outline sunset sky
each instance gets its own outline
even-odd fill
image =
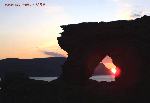
[[[95,22],[106,21],[123,20],[127,20],[132,19],[146,15],[150,15],[150,0],[0,0],[0,59],[7,58],[41,58],[53,56],[67,56],[67,53],[62,50],[59,46],[57,42],[57,37],[59,37],[62,30],[59,25],[64,25],[68,24],[84,22]],[[47,4],[41,7],[34,6],[28,7],[23,6],[19,7],[11,6],[13,7],[7,7],[3,5],[6,3],[28,3],[32,4],[40,2]],[[107,60],[104,61],[107,62]]]

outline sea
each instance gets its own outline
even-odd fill
[[[103,81],[112,82],[110,81],[115,81],[115,78],[111,75],[102,75],[98,76],[94,76],[90,77],[90,79],[95,80],[99,82]],[[30,79],[41,80],[48,81],[49,82],[58,78],[59,77],[30,77]]]

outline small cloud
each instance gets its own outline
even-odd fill
[[[142,16],[142,14],[134,13],[132,15],[131,13],[131,18],[138,18]]]
[[[45,55],[47,55],[51,57],[67,57],[68,55],[68,53],[62,49],[60,47],[57,42],[47,42],[41,45],[36,47],[37,51]]]
[[[64,55],[56,52],[47,51],[43,51],[44,54],[54,57],[66,57]]]
[[[150,15],[150,11],[148,10],[143,10],[139,11],[134,11],[132,12],[131,17],[132,19],[139,18],[145,15]]]
[[[140,4],[136,3],[132,2],[134,1],[128,0],[111,0],[114,1],[116,3],[119,9],[116,11],[116,15],[117,19],[126,20],[130,20],[134,19],[139,18],[145,15],[150,15],[150,8],[141,6]],[[135,4],[137,5],[134,5]]]
[[[133,19],[139,18],[143,16],[143,11],[139,10],[132,10],[130,17]]]

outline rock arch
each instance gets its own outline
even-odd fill
[[[119,83],[127,79],[127,81],[136,81],[140,82],[145,83],[145,78],[147,78],[150,71],[150,70],[146,69],[150,67],[150,66],[148,62],[149,60],[150,54],[149,56],[150,48],[150,17],[148,16],[143,16],[142,18],[138,18],[134,20],[121,20],[109,22],[87,22],[76,24],[74,24],[64,25],[60,27],[64,30],[61,34],[61,37],[58,37],[58,42],[61,48],[68,52],[68,56],[67,60],[63,66],[63,72],[62,77],[67,81],[71,81],[79,83],[86,81],[92,74],[96,66],[107,54],[112,57],[114,64],[122,68],[123,73],[121,77],[117,80]],[[123,85],[125,85],[126,82],[125,81]]]

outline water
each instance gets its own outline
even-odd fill
[[[47,81],[49,82],[58,78],[59,77],[30,77],[30,79],[40,80]]]
[[[103,81],[112,82],[110,81],[115,81],[115,78],[111,75],[102,75],[98,76],[94,76],[90,77],[90,79],[95,80],[99,82]]]
[[[103,81],[112,82],[110,81],[115,81],[115,78],[110,75],[102,75],[98,76],[94,76],[90,77],[90,79],[95,80],[99,82]],[[30,77],[30,79],[41,80],[48,81],[49,82],[53,80],[57,79],[57,77]]]

